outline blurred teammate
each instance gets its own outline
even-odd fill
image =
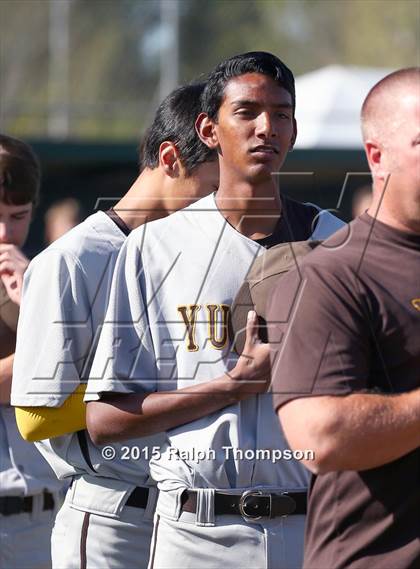
[[[81,211],[81,205],[75,198],[66,198],[55,202],[49,207],[44,216],[45,228],[44,232],[46,245],[49,245],[67,232],[81,222],[82,218]]]
[[[58,491],[61,485],[42,456],[34,446],[24,441],[17,430],[14,411],[10,405],[10,394],[17,325],[23,276],[29,261],[21,250],[27,237],[31,220],[38,201],[40,184],[40,167],[32,149],[24,142],[0,133],[0,567],[7,569],[44,568],[51,566],[50,542],[53,523],[59,502]]]
[[[362,107],[362,128],[365,148],[373,179],[373,200],[369,210],[350,224],[350,236],[339,233],[303,260],[299,276],[291,273],[280,279],[271,303],[270,319],[280,322],[289,319],[290,325],[281,329],[285,341],[273,370],[275,401],[287,438],[294,449],[313,449],[316,459],[305,464],[314,474],[311,484],[304,562],[305,568],[333,567],[337,569],[393,568],[402,569],[420,567],[420,279],[420,68],[409,68],[390,74],[371,89]],[[290,303],[292,290],[298,300],[294,306]]]
[[[156,491],[147,474],[139,476],[137,468],[138,456],[126,452],[121,444],[114,457],[102,453],[100,448],[92,443],[85,430],[85,407],[82,396],[96,345],[96,336],[103,321],[113,269],[118,252],[131,229],[149,220],[165,216],[215,189],[218,183],[218,168],[214,153],[199,141],[193,124],[201,109],[200,102],[203,83],[178,88],[161,103],[143,144],[142,172],[128,192],[112,210],[96,213],[58,240],[32,261],[25,278],[24,299],[19,326],[13,385],[13,404],[18,405],[17,416],[21,432],[30,440],[49,438],[38,445],[60,478],[72,478],[72,485],[57,519],[53,534],[53,566],[58,569],[88,567],[95,569],[104,567],[124,569],[147,566]],[[160,443],[160,438],[155,437],[137,442],[138,451]]]
[[[227,330],[231,302],[255,258],[275,243],[326,236],[340,226],[339,219],[279,195],[273,173],[280,169],[296,138],[294,77],[289,69],[271,53],[255,52],[235,56],[221,63],[209,76],[203,96],[203,111],[196,124],[207,147],[218,150],[221,182],[218,191],[176,214],[133,232],[122,249],[115,272],[107,317],[91,371],[87,398],[102,398],[88,403],[88,423],[91,434],[99,441],[119,440],[166,430],[167,443],[152,455],[151,471],[160,488],[150,568],[196,567],[205,568],[281,568],[298,567],[302,556],[307,477],[304,468],[294,461],[274,464],[269,455],[259,460],[252,452],[272,449],[281,437],[270,394],[265,394],[269,379],[269,346],[259,343],[255,318],[249,320],[245,352],[239,359],[231,353]],[[179,401],[179,410],[171,409],[171,400]],[[176,418],[182,419],[182,426],[172,428]],[[139,474],[145,467],[138,462]]]

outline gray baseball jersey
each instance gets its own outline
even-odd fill
[[[115,262],[126,236],[105,212],[98,212],[59,239],[32,260],[25,275],[22,308],[18,326],[17,343],[13,374],[12,404],[16,406],[38,406],[59,407],[79,384],[87,380],[97,341],[97,335],[105,314]],[[136,486],[146,484],[148,480],[148,466],[143,453],[137,458],[124,451],[125,444],[115,445],[115,457],[111,460],[104,460],[101,447],[95,446],[84,432],[67,435],[36,443],[53,468],[59,478],[83,474],[115,478]],[[152,437],[138,442],[139,449],[159,444],[159,437]],[[145,463],[141,475],[138,463]]]
[[[266,249],[236,231],[219,212],[212,194],[168,218],[153,222],[132,232],[121,251],[117,264],[108,310],[89,380],[86,400],[98,398],[98,393],[109,391],[126,392],[178,389],[222,375],[236,363],[236,355],[230,353],[227,331],[227,317],[230,304],[256,256]],[[271,456],[265,459],[241,455],[241,450],[286,449],[288,445],[279,432],[278,420],[273,411],[271,394],[264,394],[243,401],[168,432],[168,441],[160,456],[156,453],[151,462],[152,474],[162,491],[188,487],[237,488],[243,489],[258,486],[295,490],[305,489],[307,485],[307,472],[297,461],[279,460],[274,464]],[[323,238],[343,224],[328,213],[323,213],[311,238]]]
[[[0,543],[0,567],[7,567],[11,569],[49,567],[51,562],[50,545],[52,528],[56,512],[61,502],[58,492],[62,486],[45,460],[33,444],[24,441],[17,430],[14,409],[8,405],[0,404]],[[14,353],[16,339],[15,334],[19,311],[18,306],[10,300],[0,280],[0,359]],[[47,499],[43,491],[49,492],[49,507],[44,509]],[[16,513],[11,513],[11,508]]]
[[[156,221],[131,233],[121,251],[116,267],[107,315],[97,349],[85,398],[90,401],[106,391],[126,392],[178,389],[222,375],[236,363],[236,355],[230,353],[227,329],[229,307],[254,258],[266,249],[239,233],[229,224],[216,207],[214,196],[210,195],[168,218]],[[262,451],[287,450],[287,443],[280,434],[278,421],[273,411],[271,393],[256,396],[169,431],[165,445],[151,460],[151,471],[161,490],[178,492],[185,488],[245,489],[256,486],[284,490],[303,490],[307,488],[308,473],[297,461],[281,459],[271,452],[261,455]],[[321,240],[339,228],[343,223],[325,211],[320,217],[312,238]]]
[[[17,345],[13,376],[12,403],[17,406],[40,406],[59,407],[80,383],[86,382],[96,345],[97,333],[104,317],[116,258],[126,236],[113,220],[104,212],[98,212],[56,241],[32,261],[25,275],[22,308],[18,326]],[[148,449],[162,442],[159,436],[130,441],[137,451],[123,443],[114,445],[112,454],[103,454],[103,448],[94,445],[85,431],[75,433],[35,443],[60,478],[73,477],[74,480],[53,532],[53,547],[54,563],[64,569],[78,567],[82,561],[72,553],[84,549],[84,555],[92,567],[105,566],[121,568],[138,563],[146,566],[152,527],[152,513],[143,516],[142,511],[124,505],[135,487],[155,484],[150,480],[148,466]],[[87,528],[88,519],[90,536],[101,533],[107,536],[109,562],[103,559],[104,549],[94,547],[93,540],[81,541],[81,527]],[[153,488],[149,493],[148,510],[155,501],[156,493]],[[138,539],[130,542],[134,522]]]
[[[255,258],[265,250],[262,246],[237,232],[218,211],[213,196],[208,196],[186,209],[134,231],[123,246],[116,266],[107,314],[92,367],[85,399],[94,401],[104,391],[129,392],[177,389],[217,377],[234,366],[237,356],[230,353],[227,320],[231,303]],[[296,461],[287,459],[287,444],[280,432],[279,423],[273,411],[271,394],[256,396],[167,432],[167,441],[151,458],[151,471],[160,488],[149,569],[199,566],[235,568],[246,566],[282,569],[301,566],[305,516],[301,515],[266,519],[251,525],[239,516],[215,516],[214,488],[233,494],[255,487],[275,490],[306,491],[308,479],[307,471]],[[327,212],[320,214],[312,239],[323,239],[343,224]],[[197,491],[197,510],[195,514],[181,511],[181,496],[187,487]]]
[[[24,441],[18,431],[16,423],[14,409],[8,405],[0,405],[0,496],[9,495],[13,496],[34,495],[40,493],[46,488],[52,492],[60,490],[61,485],[54,476],[50,468],[44,459],[33,445]],[[1,281],[0,282],[0,357],[4,357],[14,352],[16,339],[15,334],[19,313],[19,307],[11,301]]]

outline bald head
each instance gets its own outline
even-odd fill
[[[420,67],[413,67],[399,70],[390,74],[377,83],[369,92],[363,104],[361,114],[361,122],[363,138],[365,142],[369,139],[374,139],[386,143],[387,138],[398,128],[401,118],[398,111],[398,103],[402,98],[409,97],[416,97],[420,100]]]

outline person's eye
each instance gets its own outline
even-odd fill
[[[25,219],[27,215],[27,212],[23,213],[14,214],[11,216],[13,220],[15,220],[17,221]]]
[[[285,120],[290,120],[290,116],[286,113],[282,112],[278,112],[277,114],[278,118]]]
[[[238,115],[242,117],[251,117],[255,115],[255,112],[250,109],[238,109],[236,113]]]

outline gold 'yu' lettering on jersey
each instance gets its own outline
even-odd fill
[[[197,314],[200,309],[200,305],[178,306],[178,311],[181,315],[187,329],[187,351],[198,351],[199,347],[196,342],[195,334]]]
[[[207,321],[208,327],[207,340],[214,349],[220,350],[224,348],[228,342],[229,338],[228,331],[228,324],[230,313],[230,306],[223,304],[214,304],[198,305],[195,304],[191,305],[180,305],[177,309],[181,316],[186,327],[186,335],[187,351],[198,351],[199,347],[197,340],[196,327],[198,314],[201,310],[202,315],[201,324]],[[204,321],[204,311],[207,314]]]
[[[420,298],[416,298],[411,301],[412,306],[417,310],[420,311]]]
[[[206,307],[208,315],[208,332],[210,343],[215,349],[220,350],[226,346],[228,339],[228,329],[229,307],[228,305],[208,304]]]

